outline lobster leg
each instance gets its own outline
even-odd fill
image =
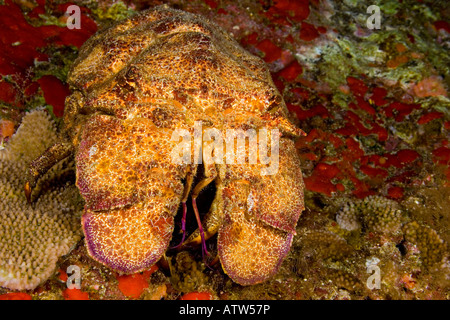
[[[179,244],[173,247],[172,248],[172,249],[176,249],[181,247],[183,244],[185,240],[186,234],[186,223],[187,207],[186,202],[190,193],[195,174],[195,167],[193,170],[189,165],[187,168],[187,173],[186,184],[184,189],[183,196],[181,201],[183,213],[182,214],[182,225],[181,229],[182,233],[182,239]]]
[[[183,249],[193,245],[202,244],[202,256],[209,254],[206,247],[206,239],[212,236],[215,232],[210,232],[209,227],[205,230],[203,227],[204,222],[202,223],[200,219],[200,215],[197,207],[196,200],[201,191],[213,181],[217,177],[217,172],[214,164],[210,165],[205,165],[205,178],[198,183],[193,190],[191,195],[194,212],[198,226],[198,229],[192,233],[185,242],[183,236],[183,242],[175,247],[176,248]],[[207,217],[211,215],[211,210],[207,215]],[[216,200],[214,200],[212,207],[213,207]]]
[[[217,233],[222,222],[222,217],[223,215],[220,194],[221,196],[221,192],[217,192],[215,198],[212,203],[208,213],[207,213],[202,222],[203,232],[205,241],[212,237],[213,235]],[[184,248],[192,246],[196,246],[202,243],[202,237],[199,228],[190,235],[186,241],[182,244],[181,248]],[[221,184],[215,184],[219,186]]]
[[[206,242],[205,235],[200,218],[196,202],[196,200],[200,192],[213,181],[217,177],[217,172],[214,164],[206,165],[205,163],[205,178],[200,181],[195,187],[191,195],[193,207],[198,226],[198,229],[201,237],[202,247],[202,255],[209,255],[206,246]]]
[[[54,166],[55,164],[71,155],[73,152],[73,147],[70,143],[64,142],[60,142],[62,143],[57,143],[50,147],[40,156],[31,162],[28,169],[27,174],[27,179],[24,186],[25,193],[28,203],[31,203],[31,194],[37,183],[38,179]]]

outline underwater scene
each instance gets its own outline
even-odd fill
[[[165,0],[79,0],[0,0],[0,300],[448,300],[450,296],[450,99],[450,7],[447,1],[417,0]]]

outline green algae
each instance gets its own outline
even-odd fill
[[[97,23],[103,26],[125,19],[137,12],[132,9],[128,8],[122,1],[114,2],[109,8],[96,7],[91,9],[93,15]]]
[[[431,26],[434,22],[443,19],[441,15],[437,10],[433,10],[425,3],[418,3],[414,1],[375,1],[371,4],[379,5],[382,16],[381,29],[368,30],[365,24],[367,17],[365,13],[368,3],[348,0],[341,3],[336,3],[335,11],[329,22],[337,30],[337,34],[330,35],[330,41],[319,45],[316,52],[320,52],[320,58],[310,62],[307,57],[302,58],[302,62],[310,65],[306,70],[313,70],[315,76],[309,76],[329,86],[333,93],[332,102],[346,109],[351,99],[350,95],[340,92],[340,87],[346,84],[346,77],[351,76],[357,77],[364,75],[368,84],[383,83],[388,86],[399,87],[406,92],[416,83],[433,75],[441,75],[448,87],[450,83],[450,57],[444,41],[438,42]],[[449,115],[450,104],[448,98],[443,96],[439,96],[432,99],[415,97],[415,102],[424,103],[423,107],[431,108]],[[403,46],[405,52],[397,52],[396,45]],[[405,16],[405,19],[398,19],[398,16]]]
[[[60,80],[65,83],[71,66],[78,54],[78,50],[75,48],[66,46],[62,48],[53,47],[45,48],[47,49],[43,52],[49,56],[48,61],[35,61],[33,71],[34,75],[32,79],[36,80],[46,75],[52,75],[56,77]]]

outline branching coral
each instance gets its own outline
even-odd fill
[[[28,204],[23,191],[26,169],[30,161],[41,153],[52,144],[57,141],[55,126],[49,115],[43,110],[35,110],[25,115],[21,125],[15,134],[0,152],[0,286],[15,290],[33,289],[52,275],[55,270],[58,258],[68,253],[71,248],[81,239],[80,207],[78,192],[74,185],[61,185],[55,182],[50,186],[41,187],[42,190],[38,200],[32,205]],[[44,180],[56,182],[70,167],[70,163],[60,163],[46,175]]]

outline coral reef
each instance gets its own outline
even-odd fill
[[[213,241],[206,242],[210,253],[205,268],[200,250],[194,247],[188,252],[168,251],[169,267],[160,262],[159,269],[150,275],[139,273],[129,280],[90,260],[82,243],[58,263],[62,275],[69,265],[78,265],[82,272],[81,290],[71,292],[56,274],[32,292],[22,293],[0,288],[0,299],[134,299],[119,289],[120,282],[127,279],[129,290],[141,299],[172,299],[204,297],[231,299],[450,299],[450,276],[448,259],[450,238],[450,105],[449,101],[450,69],[449,55],[450,31],[448,4],[444,1],[420,0],[374,0],[369,3],[380,7],[381,29],[367,29],[367,1],[303,0],[299,1],[167,0],[157,2],[207,17],[221,26],[248,51],[261,57],[269,67],[274,83],[282,94],[293,121],[309,134],[296,142],[305,182],[305,210],[297,226],[291,250],[274,279],[259,285],[244,288],[232,282],[214,260],[217,249]],[[81,44],[97,30],[156,3],[145,1],[84,0],[79,2],[83,21],[81,29],[68,31],[64,26],[68,16],[64,12],[69,4],[62,0],[34,1],[0,1],[0,25],[3,31],[0,44],[0,115],[4,124],[0,147],[6,147],[25,112],[43,104],[58,124],[63,111],[64,98],[68,94],[67,71],[77,54]],[[376,283],[375,270],[379,271],[380,289],[367,285]],[[195,229],[195,219],[188,217],[187,225]],[[2,175],[2,185],[12,183]],[[175,218],[176,230],[181,221]]]
[[[189,252],[184,251],[176,254],[174,263],[171,263],[171,282],[176,289],[182,292],[186,292],[187,293],[206,289],[209,279],[207,275],[203,272],[205,268],[205,264],[196,260]]]
[[[331,258],[333,260],[346,258],[348,256],[353,252],[353,248],[349,245],[348,245],[346,240],[337,234],[332,232],[319,230],[321,231],[313,231],[306,234],[303,238],[303,242],[305,247],[309,247],[313,249],[314,253],[318,258],[325,259]]]
[[[354,231],[364,226],[367,231],[387,233],[398,231],[402,223],[402,214],[396,201],[379,196],[370,196],[362,200],[357,199],[346,204],[336,216],[336,220],[340,227],[348,231]]]
[[[357,204],[356,204],[352,202],[348,202],[336,216],[336,220],[340,227],[348,231],[353,231],[357,230],[361,228],[360,217],[360,213],[358,209],[357,208]]]
[[[448,263],[448,254],[447,245],[439,236],[436,231],[427,226],[422,226],[415,221],[414,221],[404,226],[405,239],[417,246],[420,252],[420,258],[423,264],[427,268],[432,268],[436,266],[439,268],[449,268]]]
[[[446,299],[450,281],[450,273],[447,244],[436,231],[415,221],[411,221],[414,217],[409,202],[405,204],[379,196],[370,196],[363,199],[355,199],[345,202],[340,206],[333,202],[326,202],[319,211],[317,206],[309,204],[310,211],[301,221],[297,230],[300,236],[294,240],[293,248],[280,278],[294,280],[289,283],[292,289],[288,297],[307,299],[313,298],[336,299],[353,299],[357,297],[366,297],[370,299],[410,299],[414,297],[420,299]],[[375,288],[374,276],[378,275],[379,287]],[[422,212],[428,207],[421,207]],[[437,288],[444,288],[443,293]]]
[[[0,286],[16,290],[33,289],[44,282],[55,272],[57,260],[62,256],[70,252],[71,248],[81,239],[80,212],[80,205],[77,201],[78,197],[78,192],[74,185],[65,185],[57,182],[58,177],[64,176],[64,172],[70,169],[68,163],[61,163],[46,175],[47,184],[40,187],[40,196],[34,205],[28,204],[23,191],[26,169],[30,161],[57,140],[54,123],[45,110],[35,110],[25,115],[21,125],[0,153]],[[52,181],[52,186],[48,185],[48,181]]]

